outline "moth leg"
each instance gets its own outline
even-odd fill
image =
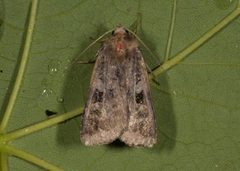
[[[91,59],[87,61],[83,61],[81,60],[82,61],[77,61],[78,64],[94,64],[96,61],[96,59]]]
[[[72,62],[72,64],[78,61],[79,58],[85,53],[93,46],[98,42],[102,40],[103,40],[104,37],[113,31],[114,30],[110,30],[104,33],[96,39],[85,48],[79,55],[75,58],[74,59]]]
[[[142,27],[142,14],[139,12],[137,14],[137,18],[131,26],[129,28],[131,29],[124,28],[128,31],[136,38],[139,42],[148,52],[153,58],[157,60],[159,59],[158,56],[156,56],[148,46],[139,38],[137,32],[138,34],[138,32],[143,30]],[[140,8],[140,5],[137,7]],[[139,11],[139,9],[137,10]]]
[[[155,75],[147,64],[145,64],[149,74],[152,76],[151,79],[155,84],[159,86],[160,84],[158,80],[157,79],[156,75]]]
[[[158,80],[157,80],[155,76],[153,76],[151,80],[153,84],[157,86],[158,88],[160,85],[160,84]]]
[[[78,56],[79,57],[82,55],[89,49],[94,45],[101,40],[107,35],[113,31],[111,30],[110,30],[106,32],[100,36],[86,47]]]

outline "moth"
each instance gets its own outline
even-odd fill
[[[122,26],[117,26],[110,37],[105,40],[101,48],[96,55],[96,60],[91,79],[89,94],[82,118],[82,124],[80,136],[82,143],[88,146],[104,144],[108,144],[118,139],[129,146],[134,146],[151,147],[155,144],[157,139],[155,118],[151,100],[150,90],[147,69],[142,54],[139,49],[138,42],[135,36]]]

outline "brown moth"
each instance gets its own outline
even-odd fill
[[[130,146],[135,146],[152,147],[156,142],[156,131],[155,118],[151,101],[148,75],[142,54],[139,49],[137,40],[134,35],[124,28],[119,26],[112,32],[112,36],[105,40],[102,47],[98,52],[96,61],[91,79],[89,95],[82,118],[81,134],[80,134],[82,143],[86,145],[93,145],[108,144],[117,139],[119,139]]]

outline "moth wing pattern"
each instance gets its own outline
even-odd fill
[[[124,77],[124,73],[123,68],[118,66],[119,64],[118,62],[111,52],[110,46],[106,43],[98,52],[96,62],[94,67],[91,80],[89,93],[88,100],[85,107],[84,114],[82,118],[82,126],[80,136],[82,142],[86,145],[95,145],[106,144],[110,143],[116,139],[121,135],[123,130],[127,125],[127,106],[124,95],[126,96],[122,91],[121,84],[125,85],[125,79],[119,80],[119,75]]]
[[[110,38],[106,40],[97,55],[97,59],[93,71],[90,86],[89,94],[82,119],[81,140],[85,145],[93,145],[108,144],[117,139],[119,139],[130,146],[135,146],[152,147],[156,142],[156,129],[155,118],[151,101],[149,83],[147,70],[144,61],[143,57],[138,47],[137,39],[132,35],[123,27],[117,27]]]
[[[129,108],[129,113],[128,126],[123,133],[119,139],[124,142],[130,146],[137,146],[152,147],[156,142],[156,126],[154,113],[151,101],[150,89],[147,70],[145,65],[143,57],[138,47],[134,47],[129,53],[129,59],[132,66],[127,70],[126,79],[128,83],[127,101]]]

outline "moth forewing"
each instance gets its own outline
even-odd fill
[[[156,132],[155,119],[151,102],[150,92],[146,67],[141,53],[138,48],[138,43],[134,36],[127,31],[122,27],[117,27],[111,36],[104,42],[103,46],[98,53],[91,80],[89,94],[82,119],[81,140],[85,145],[92,145],[107,144],[117,139],[119,139],[130,146],[139,146],[152,147],[156,142]]]
[[[156,142],[156,131],[155,118],[152,105],[147,70],[141,53],[138,48],[134,48],[136,49],[132,49],[131,56],[131,65],[128,72],[127,76],[127,80],[129,80],[127,99],[129,110],[129,115],[128,126],[123,133],[120,138],[123,141],[127,144],[131,146],[141,146],[152,147]]]

